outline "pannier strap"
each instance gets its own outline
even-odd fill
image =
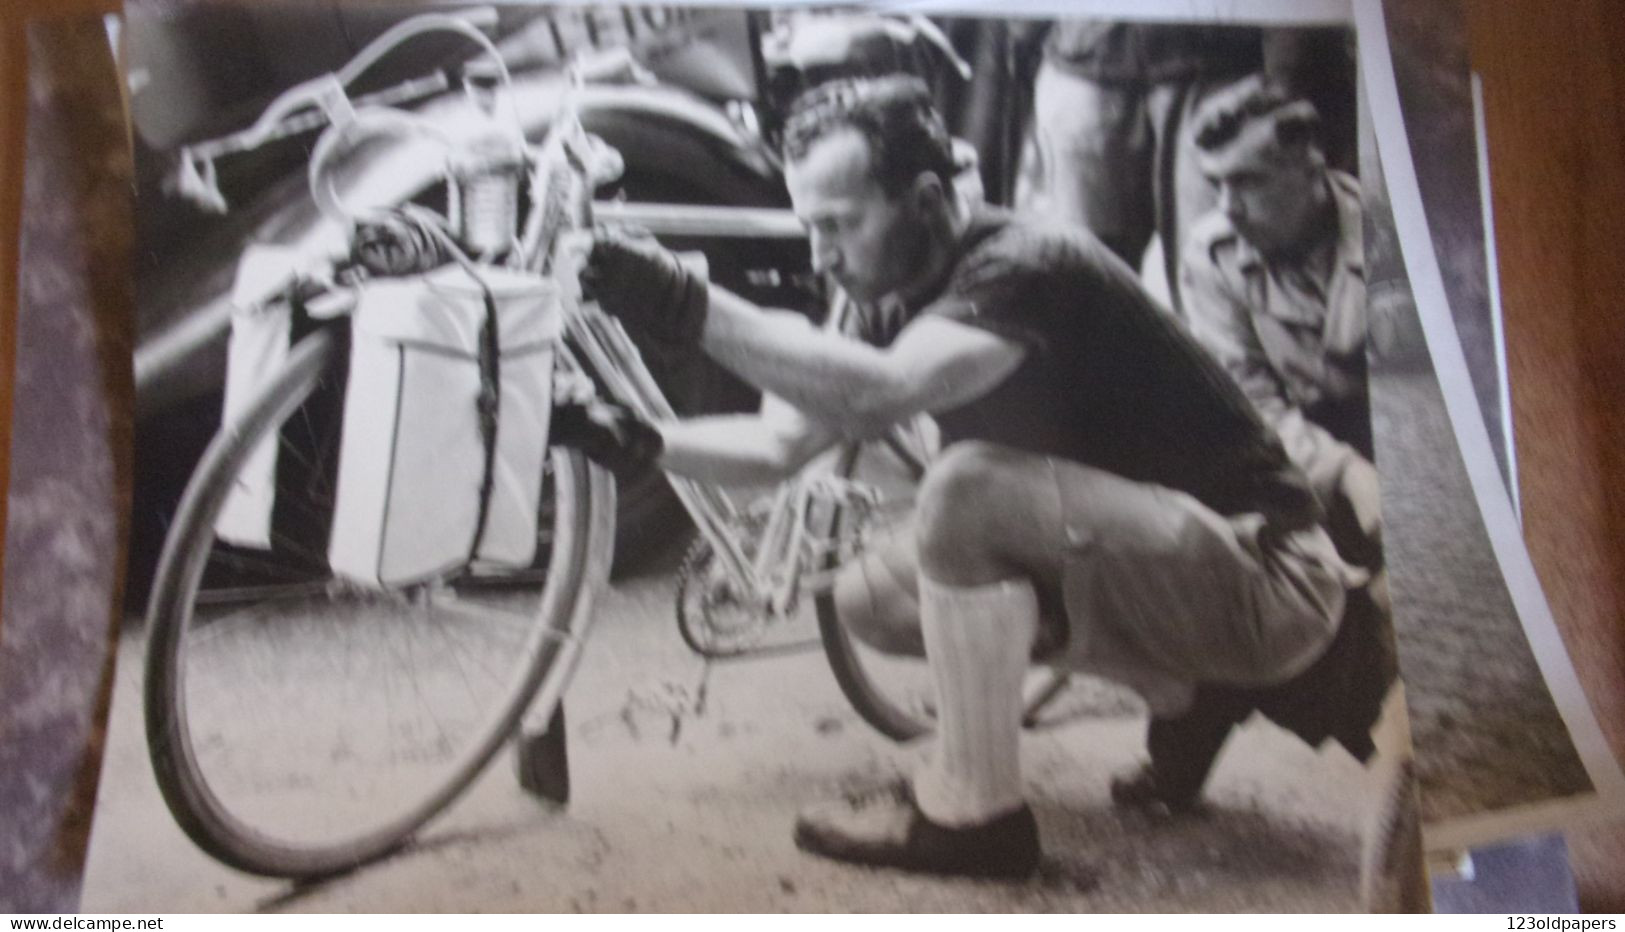
[[[478,347],[480,386],[476,401],[480,432],[484,453],[484,464],[473,537],[467,562],[472,563],[477,559],[483,540],[495,483],[497,429],[501,398],[500,343],[498,312],[495,296],[485,281],[465,266],[467,272],[481,288],[486,312]]]

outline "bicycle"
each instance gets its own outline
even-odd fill
[[[332,529],[342,401],[351,344],[345,309],[329,310],[294,343],[282,368],[216,437],[194,472],[165,543],[147,612],[145,713],[150,756],[164,800],[183,830],[209,855],[244,872],[311,879],[349,870],[393,851],[466,788],[529,715],[561,725],[560,704],[592,625],[594,594],[606,583],[614,532],[614,483],[606,471],[569,446],[548,446],[542,471],[534,556],[503,562],[471,558],[403,583],[357,581],[334,572],[322,548]],[[466,156],[459,142],[399,111],[353,106],[344,88],[354,66],[289,90],[230,145],[246,147],[324,116],[329,125],[312,158],[310,184],[318,206],[343,228],[358,218],[323,165],[342,142],[420,131],[449,153],[448,199],[462,215],[441,219],[480,254],[456,258],[473,276],[504,268],[545,288],[564,335],[552,345],[553,384],[562,392],[600,390],[652,421],[675,416],[620,324],[575,297],[566,233],[589,219],[593,159],[606,159],[572,117],[567,93],[543,143],[524,147],[523,171]],[[672,485],[698,527],[702,543],[682,596],[702,595],[684,636],[718,632],[716,610],[744,606],[759,620],[784,617],[811,591],[825,650],[841,687],[865,720],[890,737],[905,741],[930,729],[929,682],[919,661],[902,678],[846,635],[828,594],[833,572],[891,520],[927,463],[928,452],[894,437],[887,444],[840,449],[831,474],[787,483],[766,510],[742,509],[714,486],[673,478]],[[278,450],[268,548],[247,547],[218,539],[217,520],[257,450]],[[477,12],[415,16],[375,40],[354,61],[366,63],[423,31],[451,31],[476,42],[493,62],[494,89],[469,89],[469,105],[490,118],[513,83],[493,45],[475,27]],[[519,214],[514,196],[491,193],[522,178],[529,186],[529,215]],[[747,211],[731,220],[752,231],[787,220]],[[706,641],[712,653],[738,653],[744,641]],[[1036,693],[1029,711],[1036,717],[1060,677]],[[874,479],[889,469],[893,514]],[[556,782],[541,791],[564,802],[568,787]],[[331,723],[333,742],[319,745],[313,732]],[[244,696],[253,686],[274,690],[272,698]],[[670,219],[676,209],[645,212]]]

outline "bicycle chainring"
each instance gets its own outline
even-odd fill
[[[757,605],[733,591],[733,585],[718,562],[714,551],[708,542],[701,538],[695,541],[686,554],[678,575],[675,604],[677,624],[684,642],[699,655],[713,659],[736,657],[749,652],[763,642],[770,620],[765,606]]]

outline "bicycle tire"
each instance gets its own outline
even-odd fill
[[[467,740],[431,767],[421,786],[372,823],[330,837],[289,838],[287,821],[317,817],[293,811],[293,802],[277,801],[275,816],[252,815],[212,763],[222,739],[193,720],[220,699],[237,699],[237,682],[189,705],[189,668],[239,648],[232,637],[237,615],[200,618],[198,591],[216,544],[214,526],[232,483],[256,445],[274,430],[283,444],[284,427],[344,361],[346,343],[342,327],[327,327],[295,345],[287,363],[236,423],[226,425],[209,445],[189,483],[163,549],[148,608],[144,697],[148,750],[162,796],[179,825],[199,847],[222,863],[253,874],[307,880],[345,872],[398,849],[427,821],[457,798],[513,733],[532,698],[540,692],[556,702],[575,655],[576,625],[582,624],[595,586],[606,577],[613,534],[613,486],[608,476],[577,452],[556,447],[550,450],[554,501],[549,569],[529,623],[517,615],[505,618],[523,640],[505,676],[494,677],[490,707],[471,715],[479,724],[455,733]],[[346,604],[344,612],[276,612],[272,623],[255,622],[262,638],[276,644],[325,618],[339,619],[329,626],[362,626],[363,613]],[[282,763],[255,741],[242,741],[225,754],[257,755],[260,763]],[[317,579],[305,588],[323,587],[315,598],[355,597],[354,589]],[[438,620],[451,653],[474,650],[453,641],[466,633]],[[311,719],[282,723],[282,730],[302,736]],[[400,593],[391,593],[384,608],[401,617]],[[421,693],[416,698],[433,719],[441,694],[431,703]],[[256,781],[263,777],[259,765],[240,768]],[[249,678],[270,651],[248,663]],[[261,709],[252,705],[242,717],[259,720]],[[285,718],[297,717],[297,704],[289,704]],[[371,664],[380,669],[390,666],[386,657]],[[455,604],[452,611],[470,613],[467,605]],[[452,737],[443,728],[434,744]],[[388,797],[403,791],[390,783]],[[363,668],[373,656],[362,651]],[[457,589],[453,603],[467,594]],[[369,736],[359,728],[351,737]]]
[[[865,650],[840,621],[831,591],[818,593],[814,601],[817,624],[823,649],[839,688],[862,720],[886,737],[901,743],[921,737],[934,729],[931,720],[920,712],[909,708],[880,685],[881,678],[870,670],[871,662],[865,659]],[[836,476],[850,479],[858,472],[866,446],[852,443],[842,449],[835,464]],[[832,538],[840,534],[842,521],[847,518],[839,507],[830,508],[825,535]],[[904,466],[916,482],[923,474],[923,464],[905,462]],[[826,569],[833,568],[836,558],[833,554],[827,560]]]

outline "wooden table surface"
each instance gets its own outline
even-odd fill
[[[1625,57],[1625,4],[1615,0],[1464,0],[1474,66],[1483,76],[1493,195],[1525,533],[1535,565],[1579,673],[1616,755],[1625,755],[1625,306]],[[1625,912],[1625,827],[1570,834],[1583,903],[1589,911]]]
[[[1617,755],[1625,756],[1625,305],[1625,51],[1625,2],[1617,0],[1464,0],[1474,65],[1483,75],[1521,490],[1528,545],[1577,668]],[[16,280],[16,246],[25,74],[22,22],[31,15],[97,12],[117,8],[107,0],[0,0],[0,228],[8,231],[0,252],[0,427],[0,481],[4,481],[9,445]],[[1590,911],[1625,912],[1625,826],[1570,834],[1583,905]]]

